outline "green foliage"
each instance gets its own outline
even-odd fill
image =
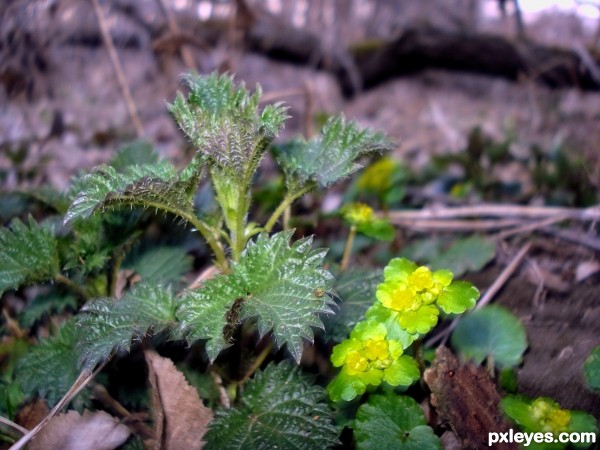
[[[218,410],[208,432],[204,437],[207,449],[247,450],[273,448],[288,449],[307,449],[321,450],[337,444],[337,430],[332,424],[331,409],[323,402],[324,393],[322,388],[313,384],[313,380],[302,374],[298,368],[284,362],[277,365],[271,364],[262,372],[258,372],[244,390],[238,407]]]
[[[505,414],[525,432],[530,433],[549,433],[552,437],[542,443],[532,442],[529,448],[537,450],[560,450],[566,448],[569,444],[560,442],[556,439],[560,433],[598,433],[597,421],[594,417],[582,411],[577,411],[561,409],[560,405],[552,399],[543,397],[531,399],[521,396],[508,396],[501,400],[501,407]],[[582,442],[578,444],[571,444],[577,448],[587,448],[592,444]]]
[[[244,297],[246,293],[233,276],[218,276],[203,283],[203,287],[195,291],[188,291],[178,304],[177,317],[180,321],[183,334],[190,341],[201,339],[207,340],[205,344],[206,351],[210,360],[214,361],[220,352],[230,344],[231,335],[235,326],[240,320],[239,312],[240,304],[238,300]],[[236,308],[232,309],[235,302]]]
[[[586,360],[583,367],[584,373],[584,377],[587,385],[589,389],[593,390],[600,391],[600,345],[592,351]]]
[[[69,308],[75,310],[77,307],[77,300],[75,296],[68,294],[59,294],[55,292],[50,292],[50,293],[36,296],[19,315],[19,321],[24,327],[29,328],[45,316],[59,313]]]
[[[138,206],[154,208],[180,215],[190,214],[193,209],[193,193],[197,185],[197,180],[184,180],[177,177],[174,167],[170,163],[164,162],[153,164],[126,167],[120,172],[113,167],[104,165],[98,167],[90,174],[84,177],[75,185],[75,189],[78,193],[65,217],[65,223],[71,222],[78,218],[88,218],[94,211],[119,206]]]
[[[325,251],[321,249],[311,249],[312,238],[305,238],[288,245],[294,230],[277,233],[269,237],[264,233],[248,245],[239,262],[232,265],[232,273],[206,282],[202,288],[183,299],[178,314],[190,339],[210,339],[206,347],[212,361],[228,343],[227,336],[222,334],[241,320],[257,317],[260,336],[272,331],[278,345],[287,344],[287,349],[298,362],[302,353],[302,337],[312,341],[313,333],[311,326],[323,327],[317,313],[331,313],[330,299],[326,294],[331,288],[333,283],[331,274],[322,267]]]
[[[460,276],[468,272],[477,272],[484,268],[488,263],[494,259],[496,250],[496,243],[490,239],[475,235],[467,238],[457,240],[444,252],[432,259],[431,268],[436,269],[447,268],[453,272],[455,276]]]
[[[431,268],[435,270],[445,268],[451,270],[455,276],[461,276],[468,272],[477,272],[484,268],[495,256],[496,245],[494,241],[476,235],[454,241],[448,248],[445,248],[441,239],[429,238],[417,241],[401,250],[401,256],[417,261],[424,262],[428,262]]]
[[[134,270],[142,279],[142,281],[167,283],[181,281],[182,276],[190,271],[192,267],[192,259],[187,253],[186,249],[181,247],[165,246],[158,246],[139,253],[130,254],[122,267]]]
[[[16,338],[4,338],[0,344],[0,414],[10,418],[13,418],[19,406],[24,399],[24,395],[19,382],[15,375],[15,370],[18,363],[29,350],[30,344],[27,340]]]
[[[441,450],[442,446],[440,440],[426,423],[423,412],[418,404],[411,397],[391,395],[377,395],[371,396],[368,402],[359,407],[353,427],[357,450],[379,450],[383,449],[396,450]]]
[[[29,284],[53,279],[59,272],[59,264],[56,240],[52,228],[46,225],[38,225],[32,217],[26,225],[18,219],[12,221],[9,229],[4,228],[0,229],[0,294],[6,290],[16,288],[23,284]]]
[[[140,340],[150,333],[157,333],[165,331],[172,331],[175,327],[175,300],[169,288],[158,285],[152,285],[145,283],[138,283],[120,299],[104,298],[94,299],[85,304],[77,317],[77,323],[84,331],[80,337],[81,363],[88,367],[93,367],[96,363],[110,355],[115,348],[129,350],[132,338]]]
[[[151,143],[141,140],[133,142],[117,151],[116,155],[110,160],[110,165],[120,172],[131,166],[156,165],[159,161],[159,156]]]
[[[180,92],[169,108],[179,125],[192,141],[200,154],[228,175],[240,177],[247,183],[257,167],[270,139],[277,135],[287,117],[286,108],[279,104],[266,106],[260,113],[258,107],[262,92],[259,86],[251,96],[242,82],[237,87],[233,81],[233,77],[214,75],[201,77],[193,74],[189,74],[183,77],[183,81],[190,91],[187,98]]]
[[[375,239],[386,241],[392,241],[395,235],[395,230],[387,218],[377,218],[371,207],[365,204],[359,203],[346,204],[342,209],[342,213],[345,220],[356,228],[357,231]]]
[[[46,399],[50,405],[56,404],[69,389],[80,374],[77,364],[78,356],[76,346],[81,336],[80,332],[72,320],[61,327],[55,336],[41,341],[38,345],[33,346],[30,352],[22,359],[17,367],[17,378],[20,382],[26,396],[31,396],[37,393]]]
[[[327,338],[336,342],[341,342],[349,335],[353,327],[359,322],[364,320],[366,311],[374,303],[376,286],[382,281],[383,275],[382,270],[370,270],[362,268],[352,268],[338,275],[335,282],[334,290],[341,300],[339,307],[335,314],[326,316],[323,321],[325,325],[326,334]]]
[[[528,346],[524,327],[517,317],[502,307],[495,305],[488,305],[470,314],[461,320],[452,335],[451,344],[465,357],[473,360],[477,363],[481,363],[484,359],[492,357],[494,364],[502,368],[507,367],[514,367],[520,364],[523,354]]]
[[[357,161],[360,157],[377,152],[382,152],[391,148],[390,143],[380,134],[364,129],[360,129],[355,123],[346,121],[343,117],[329,118],[323,129],[322,134],[308,141],[298,140],[275,148],[278,162],[284,171],[288,185],[298,184],[303,185],[312,182],[323,188],[328,187],[343,178],[348,176],[362,167]]]

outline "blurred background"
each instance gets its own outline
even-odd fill
[[[109,159],[113,150],[135,138],[154,141],[161,153],[182,163],[189,158],[188,144],[167,112],[166,103],[172,100],[179,86],[179,77],[185,70],[230,72],[251,87],[260,82],[267,100],[291,104],[290,116],[283,138],[313,131],[328,115],[341,112],[365,125],[387,132],[397,140],[397,155],[417,168],[427,166],[432,155],[464,153],[474,132],[489,142],[504,144],[511,160],[498,169],[501,180],[517,181],[527,194],[528,160],[558,154],[583,163],[583,181],[590,189],[600,186],[599,152],[600,132],[600,2],[596,0],[427,0],[423,1],[379,0],[3,0],[0,4],[0,187],[8,189],[48,182],[58,188],[67,187],[70,175]]]

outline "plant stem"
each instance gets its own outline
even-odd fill
[[[354,239],[356,235],[356,226],[352,225],[349,232],[346,242],[340,269],[344,272],[348,267],[353,245]]]
[[[59,273],[55,275],[54,280],[58,283],[62,284],[71,290],[79,296],[84,302],[88,300],[90,296],[86,289],[76,283],[70,279]]]
[[[275,210],[270,217],[266,223],[264,227],[264,231],[270,232],[279,218],[292,203],[303,195],[312,190],[313,186],[312,184],[309,184],[292,195],[289,190],[282,201]]]
[[[243,378],[239,382],[238,384],[243,384],[250,379],[255,372],[259,369],[262,364],[269,355],[273,349],[273,345],[272,340],[261,352],[256,358],[253,362],[251,366],[246,372]]]

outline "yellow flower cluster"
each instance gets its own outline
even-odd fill
[[[561,409],[559,405],[544,398],[538,398],[533,401],[530,407],[532,418],[536,420],[541,426],[541,430],[544,432],[551,432],[555,434],[567,431],[571,420],[571,415],[570,411]]]

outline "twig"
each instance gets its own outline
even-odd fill
[[[596,205],[591,207],[581,209],[577,208],[549,207],[496,204],[482,204],[484,205],[433,208],[417,210],[393,211],[386,213],[390,219],[392,223],[409,220],[417,220],[450,219],[474,217],[498,217],[502,218],[515,217],[538,219],[549,217],[562,216],[574,220],[579,220],[583,221],[600,219],[600,205]],[[381,215],[385,213],[378,213]]]
[[[263,103],[270,102],[281,98],[288,97],[301,96],[305,96],[307,93],[305,88],[290,88],[292,89],[287,89],[275,91],[264,93],[260,100],[262,104]]]
[[[113,398],[104,386],[95,383],[89,387],[97,401],[98,401],[113,414],[120,418],[132,431],[143,439],[153,438],[155,434],[154,430],[142,422],[125,408],[118,401]]]
[[[137,109],[132,96],[121,64],[118,57],[110,32],[100,5],[98,0],[91,0],[99,23],[101,33],[104,43],[107,48],[112,65],[123,96],[126,102],[129,114],[137,133],[138,137],[140,137],[144,135],[143,127],[140,120]]]
[[[181,35],[181,31],[175,18],[173,15],[171,10],[165,5],[164,0],[157,0],[158,4],[167,20],[167,24],[171,33],[175,35]],[[196,65],[192,54],[189,48],[183,43],[180,48],[182,58],[184,62],[188,69],[192,70],[196,70]]]
[[[230,408],[231,405],[229,397],[223,385],[222,379],[218,373],[211,369],[210,374],[216,387],[219,392],[219,400],[221,405],[225,408]]]
[[[521,248],[517,254],[487,290],[475,307],[475,311],[488,304],[492,299],[505,284],[515,271],[531,247],[531,243],[529,241]],[[430,347],[439,341],[444,345],[451,332],[455,329],[459,322],[460,316],[454,319],[449,326],[432,337],[425,342],[425,347]]]
[[[572,231],[566,230],[559,230],[548,227],[546,227],[539,230],[544,233],[551,235],[569,242],[571,242],[586,246],[600,252],[600,240],[594,238],[585,234],[581,233],[576,233]]]
[[[522,219],[472,220],[449,220],[443,219],[424,220],[398,220],[392,221],[393,224],[404,228],[428,230],[449,230],[472,231],[492,230],[510,227],[518,225],[522,223]]]
[[[308,139],[314,136],[313,115],[314,104],[313,95],[313,87],[311,81],[307,80],[304,85],[305,91],[305,109],[303,119],[304,136]]]
[[[250,379],[253,374],[259,369],[262,364],[269,355],[273,348],[273,344],[271,340],[256,358],[253,363],[239,382],[239,384],[243,384]]]
[[[11,428],[15,430],[20,434],[23,435],[27,434],[30,431],[7,418],[0,416],[0,423],[4,424]]]
[[[570,219],[565,216],[557,215],[559,216],[547,218],[543,220],[525,224],[519,227],[517,227],[503,231],[491,237],[497,240],[502,240],[510,236],[530,231],[534,231],[552,224],[566,220]]]
[[[349,231],[346,241],[344,249],[343,257],[341,262],[340,269],[342,271],[344,271],[348,268],[353,245],[357,230],[355,225],[352,225]]]
[[[19,450],[25,447],[50,421],[53,417],[77,395],[105,366],[108,362],[108,359],[92,372],[87,369],[82,371],[78,378],[73,384],[69,390],[57,404],[40,423],[9,448],[9,450]]]

